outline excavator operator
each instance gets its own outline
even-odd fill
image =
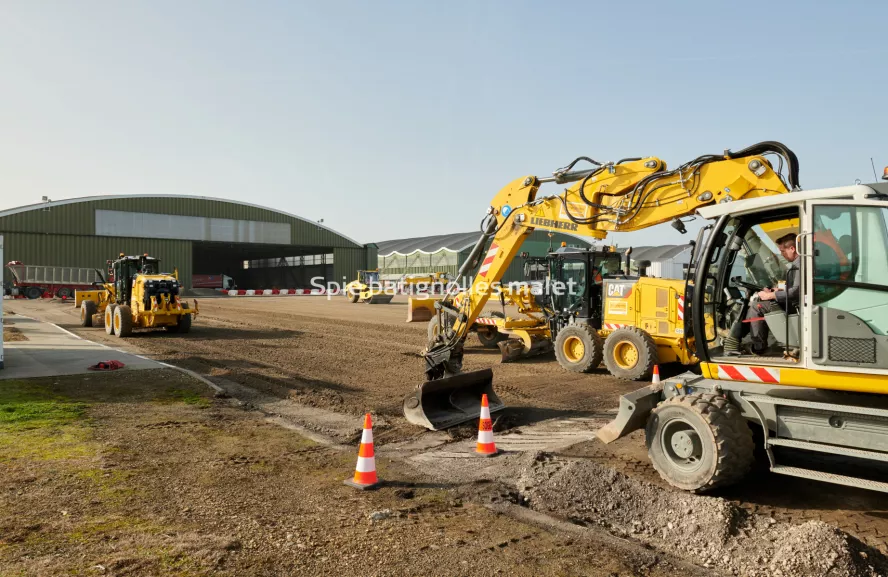
[[[739,343],[748,332],[751,336],[751,353],[757,355],[763,355],[768,347],[768,328],[764,318],[765,314],[781,310],[786,311],[790,314],[794,313],[799,301],[799,257],[796,246],[796,233],[789,233],[777,239],[776,244],[782,256],[790,263],[787,273],[785,289],[774,290],[770,288],[766,288],[754,294],[751,300],[745,321],[739,322],[731,330],[731,338],[727,339],[725,347],[727,354],[740,355]]]

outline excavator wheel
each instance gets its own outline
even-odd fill
[[[509,338],[508,335],[501,334],[496,326],[486,325],[480,325],[476,331],[476,333],[481,344],[486,348],[498,348],[499,343]],[[496,311],[484,316],[487,318],[504,318],[504,316],[501,312]]]
[[[651,379],[654,367],[658,362],[658,355],[657,348],[651,336],[643,330],[636,327],[623,327],[612,332],[604,342],[604,362],[610,373],[615,377],[626,380],[647,380]]]
[[[737,482],[748,472],[754,460],[754,444],[751,430],[738,408],[721,396],[706,393],[672,397],[661,403],[649,416],[645,432],[649,456],[654,467],[663,479],[672,485],[681,489],[701,493]]]
[[[558,332],[554,346],[557,360],[562,367],[572,372],[583,373],[591,372],[601,364],[603,355],[603,343],[595,328],[590,325],[578,324],[568,326]]]

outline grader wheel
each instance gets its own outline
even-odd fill
[[[114,333],[117,337],[122,338],[131,336],[132,332],[132,322],[133,324],[131,308],[126,305],[120,305],[115,308],[113,315],[113,321]]]
[[[595,369],[601,364],[603,353],[602,341],[595,328],[590,325],[570,325],[558,332],[554,345],[557,360],[562,367],[570,371],[580,373],[588,373]]]
[[[109,335],[114,335],[114,312],[117,307],[117,304],[108,304],[105,309],[104,318],[104,324],[105,332]]]
[[[610,373],[615,377],[626,380],[649,380],[652,376],[654,367],[658,361],[658,354],[656,345],[650,335],[638,327],[623,327],[612,332],[604,342],[604,361]]]
[[[82,301],[80,315],[81,326],[86,327],[93,327],[93,315],[95,315],[97,311],[97,305],[95,301],[89,300]]]
[[[499,333],[498,328],[494,325],[479,325],[476,332],[478,338],[483,347],[488,348],[498,348],[499,343],[509,338],[509,336]],[[504,316],[501,312],[496,311],[484,316],[487,318],[504,318]]]

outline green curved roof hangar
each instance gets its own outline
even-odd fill
[[[161,259],[164,270],[178,269],[183,284],[190,288],[192,274],[224,274],[235,278],[239,285],[248,288],[312,288],[311,279],[320,275],[329,281],[352,280],[357,270],[376,267],[376,247],[359,242],[311,220],[273,209],[232,200],[196,196],[158,195],[93,196],[46,202],[0,211],[0,233],[4,238],[6,261],[15,260],[31,265],[104,268],[107,260],[120,254],[149,254]],[[4,280],[11,280],[8,271],[4,271]]]

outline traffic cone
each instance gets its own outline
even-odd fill
[[[658,365],[654,365],[653,371],[652,384],[657,384],[661,382],[660,378],[659,369]]]
[[[367,413],[364,420],[362,436],[355,473],[353,479],[344,480],[345,484],[362,490],[375,489],[380,485],[376,472],[371,417],[369,413]]]
[[[478,438],[476,450],[476,454],[487,457],[498,455],[499,452],[495,445],[492,428],[493,424],[491,418],[487,393],[483,394],[481,404],[481,412],[480,416]]]

